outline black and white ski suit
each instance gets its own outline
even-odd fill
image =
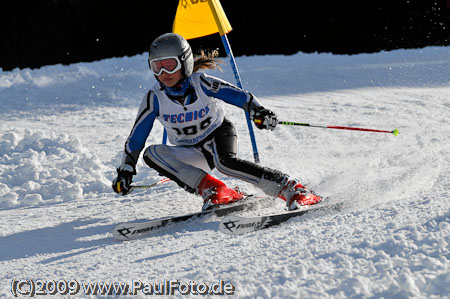
[[[189,79],[189,86],[184,94],[182,103],[169,95],[162,84],[156,83],[143,98],[135,123],[125,144],[123,159],[119,169],[135,173],[137,160],[153,127],[154,122],[157,118],[167,131],[169,142],[173,145],[155,144],[147,147],[143,156],[147,165],[156,170],[162,175],[171,179],[188,191],[194,193],[205,175],[215,168],[225,175],[237,178],[255,185],[268,195],[276,197],[284,185],[288,176],[278,171],[260,166],[254,163],[237,158],[238,147],[236,132],[232,123],[224,116],[224,112],[219,102],[224,102],[241,108],[249,112],[262,104],[250,93],[218,78],[197,71]]]

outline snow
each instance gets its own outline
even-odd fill
[[[111,229],[117,222],[157,218],[197,211],[202,205],[199,197],[183,192],[172,181],[122,197],[113,193],[110,186],[121,157],[121,151],[134,121],[141,98],[155,80],[148,70],[145,54],[66,66],[56,65],[33,70],[0,71],[0,269],[0,297],[12,297],[12,280],[99,282],[131,282],[162,283],[166,280],[200,284],[231,283],[235,288],[235,298],[450,298],[450,169],[450,47],[429,48],[354,55],[308,54],[238,57],[237,61],[244,86],[258,96],[265,106],[275,111],[281,120],[391,130],[398,128],[401,135],[330,130],[280,125],[274,132],[257,130],[256,135],[262,164],[290,173],[324,196],[348,203],[343,212],[296,218],[267,230],[240,236],[230,236],[219,233],[217,229],[219,218],[189,222],[185,226],[171,227],[151,237],[129,242],[119,242],[112,239]],[[226,114],[236,125],[240,139],[240,157],[251,161],[253,155],[242,110],[224,105]],[[140,160],[135,184],[150,184],[163,179]],[[250,192],[258,192],[252,186],[212,171],[231,186],[238,185]],[[242,214],[270,213],[283,209],[283,203],[276,199],[272,206]],[[234,83],[231,68],[225,63],[222,71],[208,72]],[[148,145],[161,142],[163,128],[157,125],[148,140]],[[86,297],[82,288],[75,297]],[[145,297],[141,291],[135,297]]]

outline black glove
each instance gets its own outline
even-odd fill
[[[122,195],[125,195],[129,193],[131,189],[131,185],[132,181],[133,173],[125,170],[121,170],[117,169],[117,173],[118,173],[117,177],[113,180],[112,189],[113,187],[114,192],[118,193]]]
[[[258,129],[263,129],[274,130],[278,122],[277,118],[274,112],[265,108],[261,106],[254,108],[250,113],[250,118],[255,124]]]

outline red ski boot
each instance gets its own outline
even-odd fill
[[[296,180],[289,180],[279,194],[278,197],[286,201],[286,205],[289,211],[298,209],[300,206],[311,205],[316,204],[322,200],[322,198],[307,189]]]
[[[228,188],[224,183],[217,179],[207,174],[202,180],[197,188],[197,193],[202,196],[204,202],[202,210],[206,210],[210,209],[215,208],[220,205],[226,205],[239,200],[243,198],[244,194],[236,190]]]

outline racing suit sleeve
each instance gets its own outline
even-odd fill
[[[118,170],[124,170],[136,174],[136,165],[139,158],[140,154],[151,131],[155,120],[159,113],[159,104],[156,96],[151,90],[143,97],[134,125],[130,134],[125,143],[122,162]]]
[[[201,73],[200,78],[200,84],[202,89],[206,95],[222,100],[227,103],[238,107],[243,109],[249,113],[261,105],[258,99],[251,93],[232,84],[219,78],[205,74],[206,73]]]

